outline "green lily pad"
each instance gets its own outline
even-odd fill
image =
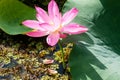
[[[21,24],[22,22],[23,21],[27,19],[35,19],[35,10],[32,8],[24,4],[17,0],[0,0],[0,29],[1,29],[7,33],[13,35],[26,33],[25,32],[32,30],[26,27]]]
[[[66,38],[66,41],[75,41],[75,44],[72,51],[70,55],[69,61],[70,69],[71,67],[72,80],[120,80],[120,68],[119,70],[120,64],[120,40],[120,34],[119,36],[120,30],[120,1],[118,0],[90,0],[68,0],[65,4],[63,9],[63,13],[64,12],[72,8],[73,7],[75,7],[79,9],[79,13],[77,17],[76,17],[74,21],[83,25],[87,26],[89,29],[89,31],[87,33],[79,35],[76,36],[78,37],[72,36],[68,36],[70,37]]]

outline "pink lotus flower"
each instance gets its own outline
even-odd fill
[[[64,38],[68,35],[66,34],[78,34],[86,32],[88,29],[85,27],[76,23],[70,23],[76,16],[78,14],[78,10],[75,8],[73,8],[67,12],[62,16],[56,3],[54,0],[51,0],[48,6],[48,13],[41,8],[36,6],[35,7],[37,13],[36,16],[37,20],[27,20],[22,22],[22,24],[28,27],[33,29],[34,30],[25,34],[32,37],[40,37],[48,35],[47,39],[46,39],[48,44],[52,46],[56,45],[60,38]],[[68,24],[69,23],[71,24]]]

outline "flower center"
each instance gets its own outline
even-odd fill
[[[54,32],[60,32],[60,31],[62,27],[61,25],[57,28],[56,28]]]

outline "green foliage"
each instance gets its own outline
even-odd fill
[[[28,28],[23,26],[21,23],[23,23],[21,22],[28,19],[30,20],[35,19],[35,13],[36,15],[35,9],[34,9],[30,7],[34,7],[34,5],[40,6],[41,7],[45,9],[46,11],[47,9],[47,7],[49,0],[43,1],[45,0],[30,0],[32,1],[26,0],[0,0],[0,29],[1,29],[7,33],[13,35],[20,34],[24,34],[24,33],[29,31],[32,30]],[[62,0],[60,3],[57,1],[59,4],[58,4],[60,8],[61,9],[63,5],[66,0]],[[26,4],[21,3],[23,2]],[[28,5],[30,6],[27,6]]]
[[[21,23],[23,21],[27,19],[35,19],[35,10],[25,5],[17,0],[0,0],[0,28],[4,31],[9,34],[15,35],[16,34],[21,34],[31,30],[31,29],[28,28],[23,26]]]
[[[89,31],[85,34],[73,36],[69,36],[66,40],[64,40],[65,42],[69,40],[70,41],[75,41],[75,44],[72,51],[70,55],[69,62],[70,67],[73,80],[120,80],[120,68],[119,70],[120,64],[120,41],[120,34],[119,36],[120,30],[120,1],[118,0],[90,0],[68,0],[64,6],[63,11],[64,12],[72,8],[73,7],[75,7],[79,9],[79,13],[75,20],[74,21],[86,26],[89,28]]]
[[[69,58],[69,63],[73,80],[119,80],[120,78],[120,72],[119,68],[120,64],[120,44],[120,34],[119,36],[120,30],[120,1],[118,0],[68,0],[65,4],[63,10],[64,13],[73,7],[75,7],[79,9],[79,14],[74,21],[83,25],[87,26],[90,30],[86,33],[81,35],[70,36],[62,42],[70,42],[74,41],[76,43],[75,44]],[[35,19],[35,10],[18,1],[19,0],[0,0],[0,29],[1,29],[7,33],[12,35],[21,34],[31,30],[31,29],[28,28],[21,25],[21,22],[27,19]]]

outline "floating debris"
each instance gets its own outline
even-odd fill
[[[16,37],[11,37],[8,35],[4,33],[2,34],[0,34],[0,36],[3,36],[4,34],[4,38],[0,38],[0,80],[70,80],[71,76],[69,72],[69,67],[68,65],[65,71],[60,65],[62,61],[61,56],[61,51],[60,53],[59,48],[53,47],[43,47],[43,41],[39,41],[35,42],[34,38],[27,38],[29,42],[30,43],[26,43],[27,40],[22,40],[25,38],[21,38],[17,40],[16,41]],[[69,44],[68,44],[64,47],[65,59],[66,64],[68,63],[67,59],[68,60],[72,45],[71,43]],[[63,70],[63,72],[64,73],[61,73],[59,72]],[[22,37],[27,37],[23,35]]]

